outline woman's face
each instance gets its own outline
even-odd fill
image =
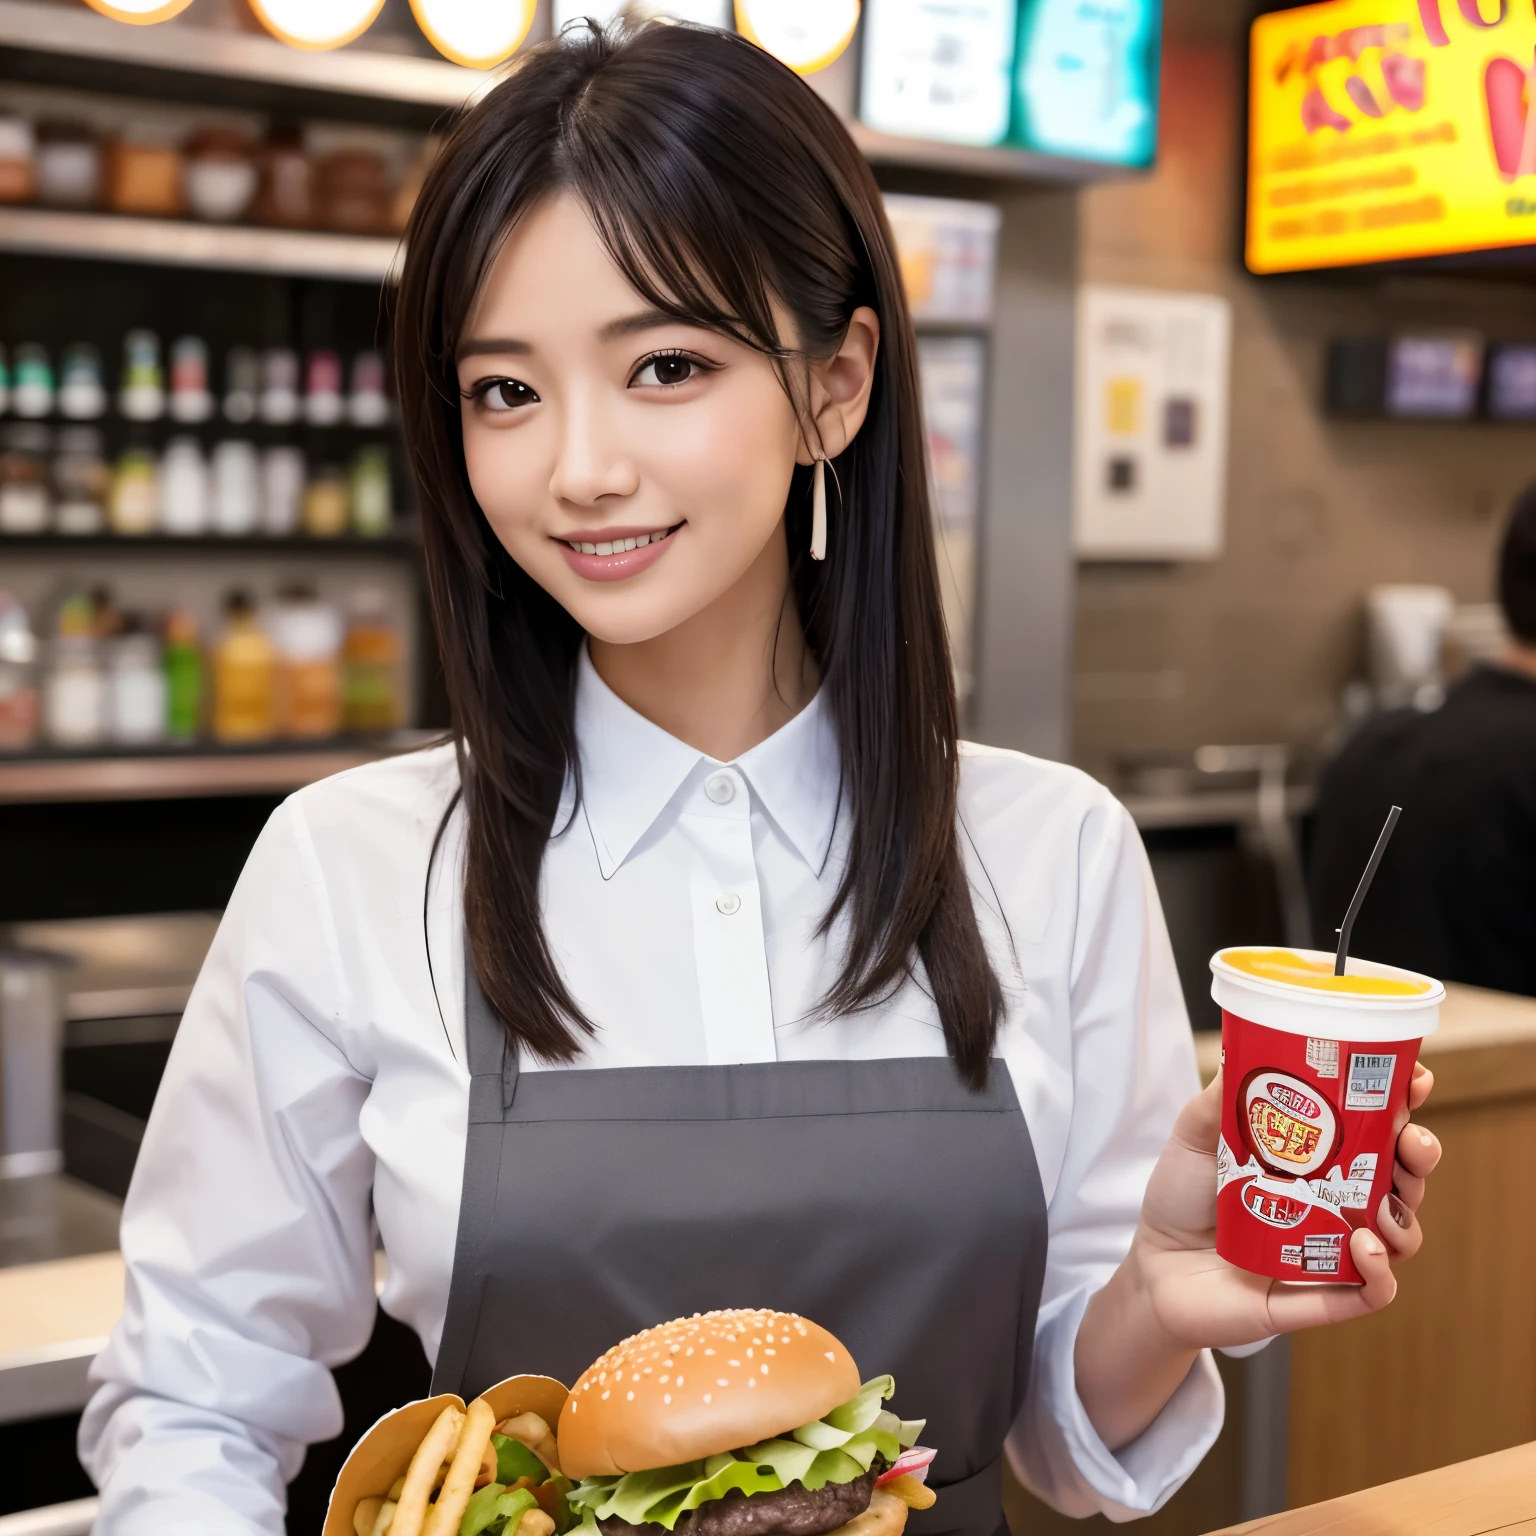
[[[729,592],[766,553],[779,531],[794,464],[808,458],[796,412],[770,359],[745,346],[656,312],[628,285],[576,198],[562,194],[539,206],[517,226],[493,265],[467,323],[458,359],[464,451],[472,490],[510,556],[594,637],[616,644],[639,643],[671,630]]]

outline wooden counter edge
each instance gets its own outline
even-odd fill
[[[1262,1532],[1267,1536],[1434,1536],[1471,1536],[1536,1520],[1536,1441],[1327,1501],[1226,1528],[1215,1536]]]

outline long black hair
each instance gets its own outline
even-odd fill
[[[452,713],[467,826],[464,910],[473,961],[487,997],[512,1037],[544,1060],[572,1060],[591,1028],[554,963],[539,914],[540,867],[568,775],[581,787],[572,712],[580,626],[506,554],[474,499],[463,458],[456,349],[474,298],[509,229],[548,196],[566,190],[580,199],[614,260],[644,300],[684,322],[715,329],[774,358],[788,390],[794,361],[835,355],[855,307],[873,307],[882,330],[866,422],[836,461],[827,560],[809,561],[810,471],[797,468],[784,513],[793,593],[840,748],[847,860],[822,928],[846,918],[840,974],[820,1006],[829,1017],[878,1004],[923,964],[953,1061],[973,1085],[984,1082],[1003,1001],[978,928],[957,839],[957,709],[933,552],[914,337],[890,232],[875,179],[834,112],[793,72],[741,37],[689,26],[652,24],[627,33],[574,29],[529,53],[457,122],[423,188],[410,224],[395,312],[398,387],[406,446],[423,516],[428,586]],[[793,348],[774,324],[773,299],[794,318]]]

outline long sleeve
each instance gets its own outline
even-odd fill
[[[83,1417],[79,1451],[103,1495],[97,1536],[283,1532],[284,1484],[297,1471],[306,1445],[338,1434],[343,1418],[329,1367],[359,1353],[369,1337],[374,1311],[370,1193],[375,1161],[358,1128],[370,1082],[350,1065],[342,1044],[349,1003],[321,869],[300,808],[291,800],[275,813],[254,848],[189,1001],[143,1143],[123,1215],[122,1244],[127,1276],[124,1315],[91,1373],[99,1386]]]
[[[1148,1178],[1182,1106],[1199,1088],[1192,1039],[1166,928],[1140,837],[1124,809],[1104,795],[1080,823],[1077,901],[1067,996],[1070,1009],[1072,1105],[1064,1156],[1050,1207],[1050,1243],[1028,1397],[1008,1444],[1011,1463],[1027,1486],[1063,1513],[1125,1520],[1158,1509],[1194,1470],[1219,1433],[1224,1409],[1222,1385],[1209,1354],[1204,1352],[1158,1418],[1135,1440],[1112,1454],[1096,1433],[1076,1392],[1074,1354],[1078,1328],[1091,1295],[1107,1281],[1130,1247]]]

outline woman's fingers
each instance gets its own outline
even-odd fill
[[[1393,1171],[1392,1193],[1412,1212],[1416,1212],[1422,1204],[1427,1186],[1425,1179],[1410,1174],[1401,1163],[1395,1163]]]
[[[1417,1062],[1415,1066],[1408,1093],[1408,1108],[1412,1111],[1418,1110],[1428,1098],[1434,1085],[1434,1074],[1421,1062]]]
[[[1295,1285],[1276,1281],[1271,1287],[1268,1299],[1269,1322],[1275,1332],[1289,1332],[1351,1320],[1385,1307],[1396,1295],[1396,1280],[1392,1272],[1392,1254],[1380,1237],[1366,1227],[1351,1233],[1351,1255],[1364,1282],[1360,1285]]]
[[[1219,1069],[1214,1079],[1202,1092],[1187,1102],[1176,1120],[1171,1139],[1198,1153],[1214,1156],[1220,1134],[1221,1120],[1221,1089],[1222,1075]]]
[[[1390,1260],[1395,1263],[1412,1257],[1422,1245],[1422,1230],[1413,1210],[1395,1193],[1388,1193],[1382,1200],[1377,1212],[1377,1227],[1390,1252]]]
[[[1432,1172],[1442,1157],[1442,1149],[1437,1137],[1421,1125],[1408,1124],[1397,1138],[1397,1161],[1409,1176],[1422,1180]]]

